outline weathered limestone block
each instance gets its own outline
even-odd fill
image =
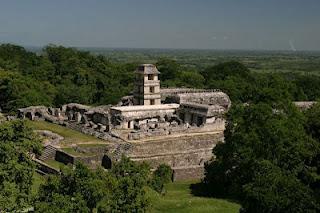
[[[173,134],[183,132],[187,130],[189,128],[185,125],[178,125],[180,126],[176,126],[172,127],[172,125],[169,129],[169,134]]]
[[[149,122],[153,122],[158,123],[158,121],[159,123],[158,118],[153,118],[149,119]]]
[[[144,120],[139,120],[138,123],[139,125],[143,125],[147,124],[148,120],[146,119],[142,119]]]
[[[169,122],[165,122],[163,123],[157,123],[157,128],[160,128],[165,129],[169,127],[170,125],[170,123]]]
[[[149,131],[145,134],[149,137],[158,136],[167,135],[168,133],[169,132],[163,129],[155,129],[150,131]]]
[[[128,135],[128,139],[131,140],[137,140],[141,139],[140,133],[131,133]]]
[[[95,129],[99,126],[94,123],[95,122],[90,121],[89,123],[91,127],[91,128]]]
[[[99,131],[102,132],[106,131],[107,127],[104,125],[100,123],[99,122],[98,127]]]
[[[173,121],[169,124],[173,127],[177,127],[178,125],[179,124],[175,121]]]
[[[139,124],[139,129],[142,131],[147,131],[148,129],[148,128],[147,124],[141,124],[140,126]]]
[[[156,123],[155,122],[151,122],[147,124],[148,128],[153,129],[157,128],[156,127]]]

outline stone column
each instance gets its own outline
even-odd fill
[[[80,112],[76,112],[75,115],[75,120],[78,124],[79,123],[81,122],[81,118],[82,116]]]
[[[129,121],[128,126],[130,129],[134,129],[134,121]]]
[[[185,112],[185,116],[184,123],[192,124],[190,123],[192,123],[191,118],[191,114],[187,112]]]

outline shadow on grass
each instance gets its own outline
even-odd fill
[[[198,183],[192,184],[190,186],[191,194],[195,195],[193,196],[209,198],[223,199],[232,202],[237,203],[241,203],[235,197],[224,193],[223,189],[217,190],[219,189],[215,189],[202,182]]]
[[[191,192],[194,196],[203,197],[213,197],[213,194],[209,192],[211,191],[209,189],[208,191],[208,186],[205,184],[201,182],[199,183],[191,184],[190,187]]]

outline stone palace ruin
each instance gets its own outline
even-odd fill
[[[203,174],[204,163],[212,158],[212,150],[216,144],[223,141],[223,133],[225,126],[224,114],[228,111],[231,102],[227,94],[217,90],[206,90],[183,88],[160,89],[159,71],[153,64],[144,64],[137,67],[135,88],[132,96],[123,97],[116,106],[107,105],[94,107],[73,103],[64,105],[60,108],[53,108],[42,106],[33,106],[18,110],[18,117],[33,120],[43,120],[61,125],[104,140],[107,142],[104,146],[97,148],[72,147],[85,152],[89,150],[95,154],[88,157],[77,157],[62,151],[58,143],[50,144],[46,143],[45,156],[67,164],[80,160],[93,168],[100,165],[107,168],[112,166],[112,162],[116,161],[123,155],[130,157],[133,161],[148,161],[154,169],[161,163],[169,164],[174,171],[174,179],[184,179],[201,178]]]

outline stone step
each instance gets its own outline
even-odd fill
[[[44,161],[50,159],[54,159],[54,158],[56,154],[57,148],[54,147],[50,145],[49,145],[45,147],[43,152],[41,156],[37,157],[41,160]]]

